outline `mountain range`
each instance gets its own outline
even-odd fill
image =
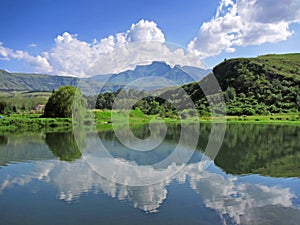
[[[75,86],[79,82],[78,78],[62,76],[53,75],[39,74],[17,73],[10,73],[4,70],[0,70],[0,92],[23,91],[51,91],[58,88],[59,86],[63,86],[70,85]]]
[[[163,62],[158,62],[154,61],[149,65],[139,65],[133,70],[129,70],[116,74],[102,75],[98,75],[88,78],[81,78],[55,75],[41,74],[17,73],[11,73],[4,70],[0,70],[0,92],[23,91],[51,91],[58,88],[60,86],[65,86],[69,85],[74,86],[78,86],[82,91],[84,93],[88,95],[111,91],[116,91],[119,89],[136,80],[140,80],[141,82],[131,85],[131,88],[146,90],[155,90],[164,87],[168,87],[176,85],[181,85],[201,80],[206,75],[212,71],[195,67],[187,66],[182,67],[178,65],[172,67]]]
[[[212,71],[194,67],[185,67],[177,66],[171,67],[163,62],[153,62],[149,65],[141,65],[132,70],[125,71],[118,74],[104,75],[99,75],[88,78],[81,78],[41,74],[10,73],[0,69],[0,92],[5,95],[17,92],[32,92],[36,91],[38,96],[41,95],[40,91],[48,92],[61,86],[70,85],[80,87],[83,93],[89,96],[107,92],[115,92],[120,88],[128,88],[126,85],[131,84],[129,89],[147,90],[156,95],[172,96],[173,99],[182,99],[182,95],[179,89],[184,89],[193,101],[200,113],[204,115],[209,113],[209,106],[206,96],[208,94],[213,101],[218,102],[221,95],[225,97],[226,109],[227,115],[245,115],[294,112],[300,112],[300,53],[292,53],[290,54],[273,54],[260,56],[253,58],[244,58],[226,59],[222,62],[214,67]],[[216,78],[222,90],[222,93],[209,83]],[[206,90],[205,95],[202,89],[204,86]],[[222,94],[213,95],[217,91]]]

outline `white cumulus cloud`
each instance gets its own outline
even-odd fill
[[[176,63],[182,66],[187,65],[192,66],[205,67],[201,59],[220,54],[223,52],[231,53],[235,52],[238,46],[258,45],[266,43],[274,43],[286,40],[295,33],[289,26],[294,23],[300,23],[300,0],[287,0],[283,2],[278,0],[221,0],[215,16],[209,21],[203,23],[200,28],[198,34],[188,45],[186,50],[173,46],[168,45],[163,32],[154,21],[142,20],[134,24],[126,31],[115,34],[99,40],[95,39],[90,42],[80,40],[76,34],[72,34],[65,32],[55,38],[53,47],[47,51],[34,55],[22,50],[15,50],[5,47],[0,41],[0,60],[24,60],[33,67],[36,72],[40,72],[63,75],[72,75],[82,77],[87,77],[98,74],[109,74],[119,72],[128,69],[132,69],[138,64],[148,64],[154,61],[164,61],[173,67]]]
[[[182,49],[174,48],[170,48],[166,43],[164,35],[155,22],[146,20],[141,20],[137,23],[131,25],[130,29],[125,32],[109,36],[100,40],[95,39],[90,42],[80,40],[76,34],[72,34],[65,32],[54,39],[54,46],[49,51],[41,53],[37,56],[33,56],[26,52],[18,50],[17,51],[4,47],[0,42],[0,59],[5,60],[15,59],[24,60],[31,64],[37,72],[43,72],[62,75],[72,75],[82,77],[87,77],[98,74],[108,74],[120,72],[128,69],[132,69],[139,64],[148,64],[154,61],[164,61],[173,66],[176,64],[183,65],[188,65],[204,67],[203,62],[194,55]]]
[[[294,33],[290,28],[290,24],[300,22],[300,0],[288,0],[283,2],[276,0],[222,0],[218,9],[215,17],[201,25],[198,35],[189,43],[188,48],[202,58],[217,55],[224,51],[230,53],[235,51],[235,47],[238,46],[259,45],[265,43],[274,43],[288,39]]]
[[[8,61],[12,59],[23,60],[27,61],[30,65],[34,67],[36,71],[46,72],[50,72],[53,71],[52,67],[44,56],[40,55],[34,56],[31,55],[27,52],[20,50],[15,50],[5,47],[4,47],[2,42],[0,42],[0,60],[6,60]]]
[[[131,29],[127,31],[126,36],[126,40],[129,42],[149,41],[152,41],[165,42],[164,33],[163,35],[162,31],[158,28],[156,23],[152,21],[151,22],[146,20],[141,20],[136,24],[132,24]]]

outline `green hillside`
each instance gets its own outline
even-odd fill
[[[58,88],[60,86],[67,86],[69,85],[74,86],[78,83],[79,79],[74,77],[61,76],[57,76],[42,74],[38,74],[16,73],[10,73],[4,70],[0,70],[0,92],[23,91],[51,91]]]
[[[0,113],[3,113],[7,111],[14,111],[12,112],[21,111],[27,111],[34,110],[39,105],[44,105],[47,103],[48,99],[51,95],[51,92],[38,92],[31,91],[27,92],[0,92],[0,109]],[[3,103],[3,102],[7,103],[7,107],[6,109],[1,107]]]
[[[227,102],[228,114],[237,114],[242,113],[251,114],[256,113],[261,114],[268,111],[273,113],[286,112],[293,110],[299,110],[300,98],[300,54],[270,55],[260,56],[256,58],[243,58],[227,60],[216,66],[213,71],[223,91],[225,91],[225,98]],[[248,107],[248,111],[244,110]]]
[[[300,110],[300,53],[295,54],[273,55],[267,55],[254,58],[240,58],[225,60],[221,63],[213,68],[213,73],[219,83],[224,95],[228,115],[246,115],[261,114],[295,112]],[[201,113],[208,112],[208,102],[198,83],[193,83],[182,86],[191,97],[194,102]],[[199,82],[200,84],[209,86],[209,82],[212,77],[212,73]],[[172,96],[176,95],[176,90],[171,90],[166,92],[167,96]],[[214,92],[213,87],[207,87],[212,93]]]

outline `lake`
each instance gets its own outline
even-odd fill
[[[180,125],[170,125],[161,144],[158,139],[162,131],[153,132],[154,138],[150,139],[151,134],[147,126],[134,128],[133,133],[139,138],[148,138],[143,148],[147,149],[152,144],[156,145],[152,151],[136,151],[125,146],[112,130],[99,133],[74,133],[69,132],[53,133],[10,133],[0,135],[0,224],[10,225],[17,224],[65,224],[173,224],[300,224],[300,126],[260,125],[227,125],[225,136],[220,150],[214,159],[210,159],[204,152],[209,140],[211,125],[201,124],[199,139],[194,147],[192,143],[193,135],[187,133],[177,152],[176,148],[182,135]],[[175,154],[176,161],[170,164],[159,162]],[[126,136],[128,131],[124,130],[120,135]],[[109,158],[107,154],[103,149],[109,149]],[[125,138],[129,145],[132,141]],[[148,185],[143,187],[142,182]],[[188,159],[184,164],[184,159]]]

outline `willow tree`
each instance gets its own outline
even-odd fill
[[[87,104],[86,100],[82,97],[82,93],[81,92],[78,88],[71,86],[62,86],[64,87],[59,87],[57,91],[53,91],[45,107],[44,113],[44,117],[61,118],[68,118],[72,117],[72,113],[76,115],[76,119],[83,116],[84,115]]]

